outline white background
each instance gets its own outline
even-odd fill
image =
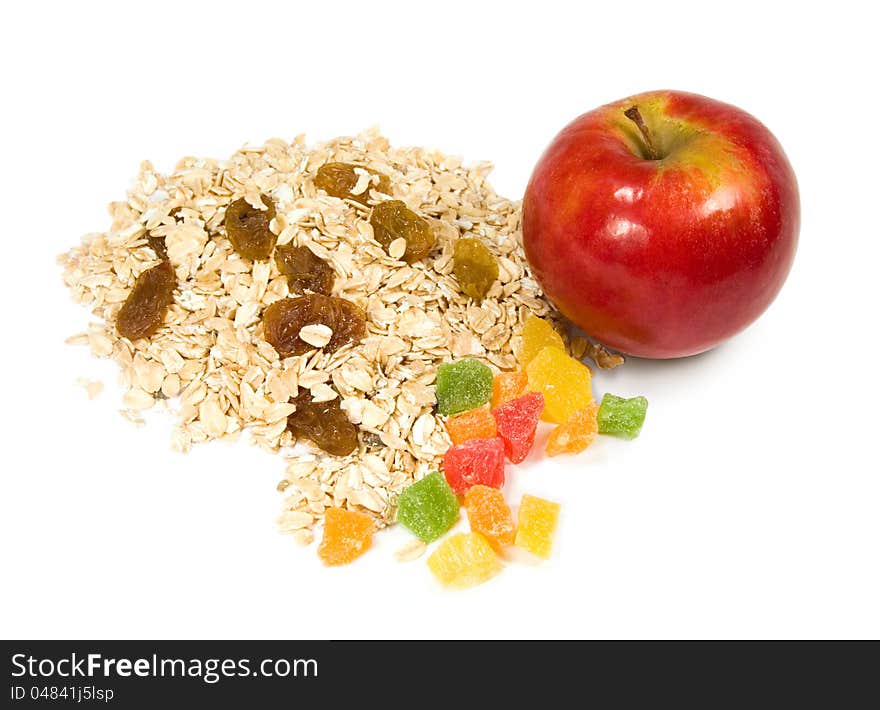
[[[2,135],[3,455],[0,503],[0,634],[7,637],[877,637],[880,633],[880,509],[877,349],[880,194],[876,22],[865,15],[870,4],[838,2],[819,12],[813,3],[639,3],[406,3],[395,7],[369,0],[348,3],[19,3],[7,7],[2,25]],[[777,301],[753,327],[713,353],[678,362],[635,362],[595,378],[597,393],[646,394],[651,403],[643,435],[632,443],[606,439],[572,461],[532,459],[515,471],[511,497],[527,491],[562,501],[563,517],[553,560],[539,565],[513,564],[487,585],[462,594],[440,590],[422,560],[397,564],[392,553],[409,538],[402,529],[376,535],[374,551],[348,568],[323,569],[314,553],[275,531],[282,461],[243,444],[216,443],[182,456],[169,452],[170,420],[159,416],[139,430],[119,417],[115,367],[61,342],[85,327],[90,315],[70,302],[54,258],[87,232],[107,229],[106,202],[121,198],[143,157],[165,172],[184,154],[225,157],[245,142],[305,132],[314,141],[379,124],[395,144],[429,144],[470,159],[495,160],[494,184],[501,194],[519,197],[540,151],[569,119],[602,103],[654,87],[692,90],[739,105],[761,118],[781,140],[799,177],[803,205],[801,243],[792,274]],[[74,382],[80,375],[105,381],[108,389],[92,403]]]

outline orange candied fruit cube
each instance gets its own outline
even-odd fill
[[[594,402],[584,408],[578,410],[564,423],[554,428],[550,434],[547,442],[545,451],[548,456],[554,456],[565,453],[578,453],[590,446],[598,433],[598,424],[597,417],[599,406]]]
[[[514,371],[501,373],[495,376],[493,380],[493,389],[490,408],[493,410],[502,404],[517,398],[525,389],[528,383],[528,376],[526,372],[518,370]]]
[[[464,502],[471,530],[481,534],[490,542],[496,550],[504,546],[512,545],[514,541],[515,527],[511,511],[504,499],[500,490],[485,485],[477,484],[468,489],[464,497]]]
[[[369,549],[371,545],[374,526],[372,518],[364,513],[337,507],[327,509],[325,513],[324,534],[318,549],[318,555],[325,565],[340,565],[350,563]]]
[[[457,445],[472,439],[485,438],[492,438],[496,436],[496,422],[487,404],[451,417],[447,419],[445,425],[453,444]]]

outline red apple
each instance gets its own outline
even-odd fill
[[[641,94],[607,105],[578,117],[558,134],[538,162],[525,193],[523,208],[523,237],[526,256],[547,296],[572,322],[605,345],[636,356],[664,359],[706,351],[748,326],[767,308],[779,291],[793,262],[799,230],[799,198],[795,175],[779,143],[765,126],[741,109],[698,95],[674,91],[660,91]]]

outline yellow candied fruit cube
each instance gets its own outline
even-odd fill
[[[522,348],[519,355],[520,364],[525,366],[545,347],[554,347],[565,351],[565,345],[561,336],[548,321],[534,315],[530,315],[525,322],[522,331]]]
[[[481,534],[473,533],[458,533],[446,538],[430,556],[427,561],[430,570],[443,585],[458,588],[467,588],[483,583],[500,572],[503,565],[488,541]]]
[[[540,392],[544,395],[545,405],[542,415],[542,420],[560,424],[566,422],[576,412],[589,406],[594,401],[591,386],[591,371],[587,366],[571,357],[563,351],[551,346],[543,348],[526,367],[528,378],[528,390]]]
[[[524,494],[521,501],[518,513],[518,525],[514,544],[545,560],[551,556],[553,537],[557,525],[560,508],[560,504],[530,495]]]

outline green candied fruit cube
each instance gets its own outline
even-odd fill
[[[490,401],[492,392],[493,374],[488,366],[476,359],[468,358],[452,363],[444,363],[439,366],[436,379],[436,395],[439,413],[445,417],[480,407]]]
[[[598,430],[600,434],[612,435],[627,439],[636,438],[639,434],[645,419],[648,402],[645,397],[640,396],[627,399],[607,393],[603,397],[598,412]]]
[[[424,542],[431,542],[439,538],[455,524],[459,514],[459,502],[443,475],[438,472],[432,472],[405,489],[398,498],[398,520]]]

